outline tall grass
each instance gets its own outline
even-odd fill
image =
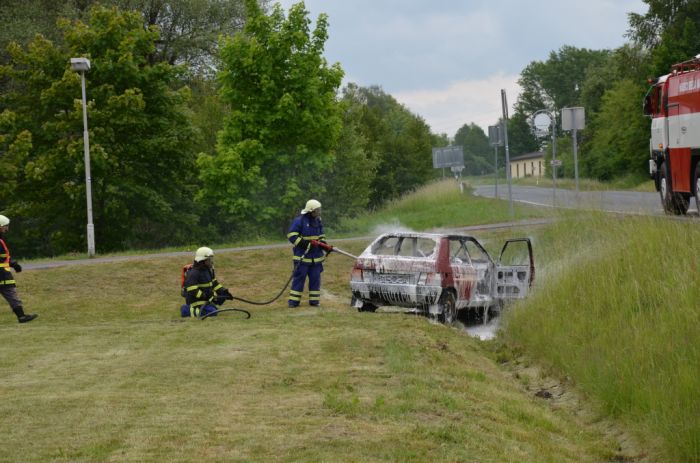
[[[616,218],[600,215],[565,219],[542,234],[537,248],[543,255],[538,268],[539,285],[530,298],[508,314],[505,335],[510,342],[517,344],[571,378],[581,389],[600,402],[607,412],[624,420],[649,441],[661,440],[660,445],[668,461],[700,461],[700,312],[699,259],[695,246],[700,240],[700,230],[694,222],[669,221],[664,218]]]

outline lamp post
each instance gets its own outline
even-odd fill
[[[91,177],[90,168],[90,161],[89,138],[87,119],[86,87],[85,82],[85,72],[90,69],[90,61],[86,58],[70,58],[71,67],[72,71],[79,72],[81,76],[83,119],[84,131],[83,135],[84,141],[84,154],[87,204],[87,244],[89,257],[94,257],[95,253],[94,228],[93,222]]]

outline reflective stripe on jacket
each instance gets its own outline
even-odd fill
[[[309,264],[318,264],[324,262],[326,253],[322,248],[310,246],[306,247],[302,245],[302,240],[310,241],[315,240],[325,242],[325,236],[322,223],[320,218],[313,218],[310,213],[298,215],[291,223],[287,236],[288,239],[293,246],[294,262],[299,261]]]
[[[213,301],[217,294],[217,291],[223,287],[216,279],[214,270],[207,267],[203,264],[199,263],[195,263],[187,273],[184,281],[185,295],[186,303],[194,308],[200,307],[208,303]]]
[[[11,258],[9,249],[7,245],[3,239],[0,239],[0,286],[15,286],[16,282],[13,277],[11,272],[9,271]]]

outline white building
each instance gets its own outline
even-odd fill
[[[545,175],[545,167],[544,152],[540,151],[520,155],[510,159],[510,168],[511,178],[522,178],[532,176],[537,177],[541,177]]]

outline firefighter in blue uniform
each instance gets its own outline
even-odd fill
[[[327,253],[318,243],[326,243],[323,227],[320,216],[321,204],[318,200],[310,199],[306,204],[300,215],[293,220],[286,236],[293,246],[294,271],[291,288],[288,299],[288,307],[293,308],[299,306],[307,277],[308,277],[309,303],[312,307],[320,305],[321,274],[323,270],[323,262]]]
[[[24,314],[22,303],[18,297],[16,289],[16,283],[9,268],[13,268],[18,273],[22,271],[21,265],[11,258],[10,250],[5,241],[5,234],[9,229],[10,219],[3,215],[0,215],[0,293],[8,303],[15,314],[19,323],[25,323],[34,320],[39,315],[33,314]]]
[[[221,285],[216,278],[213,263],[213,250],[207,247],[200,247],[195,254],[194,261],[190,269],[186,272],[183,288],[183,295],[187,301],[181,308],[181,317],[201,317],[212,313],[217,311],[216,305],[221,305],[228,299],[232,298],[230,291]],[[216,316],[215,312],[212,316]]]

